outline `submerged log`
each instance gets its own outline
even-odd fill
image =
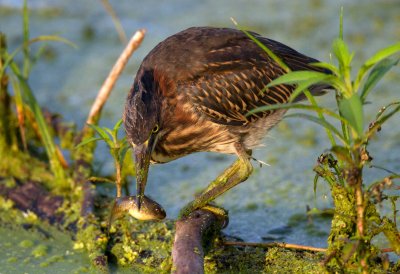
[[[193,212],[187,217],[179,220],[176,223],[176,229],[174,242],[172,251],[173,267],[173,273],[180,274],[193,273],[204,273],[204,256],[210,247],[213,241],[221,229],[225,227],[227,223],[227,217],[223,218],[220,217],[208,210],[201,209]]]

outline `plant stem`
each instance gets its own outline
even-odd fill
[[[230,246],[248,246],[266,248],[276,247],[280,247],[290,249],[301,250],[319,252],[325,252],[328,250],[325,248],[320,248],[309,246],[295,244],[281,243],[277,242],[269,243],[246,242],[242,242],[226,241],[228,242],[223,242],[223,245]]]
[[[121,191],[121,166],[120,162],[116,159],[115,160],[116,176],[116,181],[117,195],[117,199],[119,196],[120,198],[122,194]]]

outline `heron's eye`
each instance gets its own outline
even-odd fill
[[[157,133],[159,130],[159,126],[157,125],[153,128],[152,132],[155,133]]]

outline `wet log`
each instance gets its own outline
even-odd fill
[[[173,273],[180,274],[184,274],[189,273],[193,274],[204,273],[204,256],[212,244],[215,238],[219,233],[221,229],[225,227],[228,221],[227,217],[223,218],[207,210],[202,209],[192,212],[188,217],[178,220],[176,223],[176,229],[174,242],[172,251],[173,267]]]

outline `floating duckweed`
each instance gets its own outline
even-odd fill
[[[8,199],[4,199],[4,198],[0,196],[0,209],[7,210],[11,209],[14,205],[13,201]]]
[[[10,263],[14,263],[18,261],[17,257],[11,257],[7,259],[7,262]]]
[[[29,240],[22,240],[24,241],[20,242],[19,246],[23,248],[29,248],[33,246],[34,245],[33,241]]]
[[[64,257],[60,255],[56,255],[51,257],[45,261],[41,263],[40,262],[40,267],[47,267],[51,264],[64,260]]]
[[[47,250],[48,250],[47,246],[43,245],[38,245],[32,252],[31,254],[36,258],[46,256],[47,254]]]
[[[38,216],[33,212],[29,210],[28,209],[27,213],[24,213],[25,220],[27,223],[34,224],[38,222]]]
[[[73,246],[74,251],[75,250],[79,250],[84,248],[84,243],[82,242],[75,242]]]

